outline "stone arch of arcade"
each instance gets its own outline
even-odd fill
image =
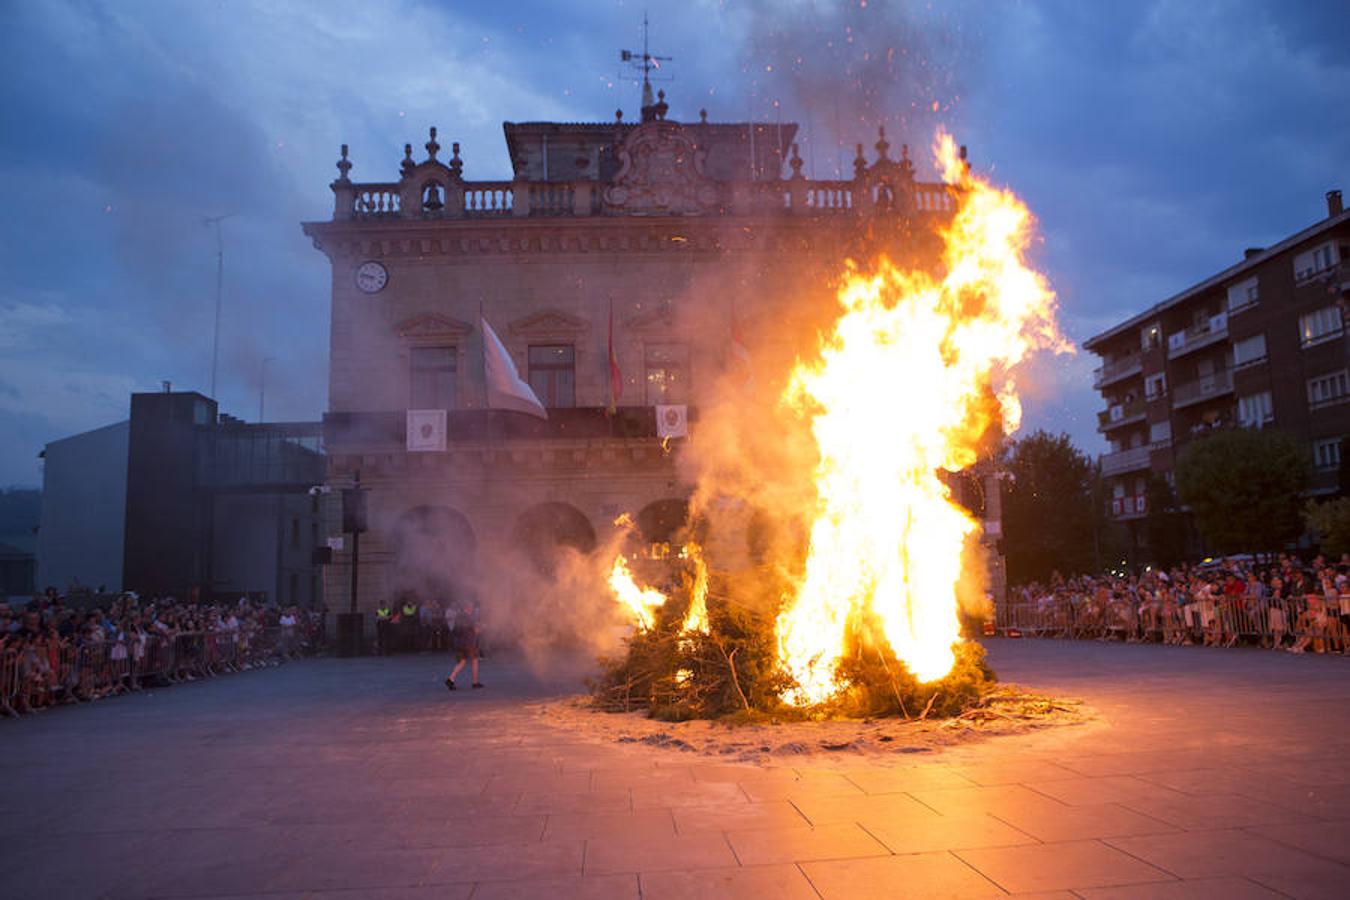
[[[512,533],[512,544],[540,574],[553,575],[563,555],[570,550],[584,554],[592,552],[598,544],[596,532],[591,522],[580,509],[566,502],[546,502],[527,507],[517,518]]]
[[[663,498],[648,503],[638,511],[634,519],[644,554],[656,558],[669,556],[678,552],[680,542],[686,539],[687,526],[689,522],[689,502],[681,498]]]
[[[477,578],[477,537],[467,517],[458,510],[447,506],[423,504],[408,509],[395,520],[391,536],[391,568],[388,579],[393,594],[413,593],[420,603],[436,599],[443,603],[467,600]]]

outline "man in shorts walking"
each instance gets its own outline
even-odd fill
[[[445,680],[446,688],[452,691],[456,689],[455,678],[467,663],[471,666],[472,688],[479,689],[484,686],[479,680],[478,668],[479,664],[479,608],[477,603],[459,606],[451,634],[451,645],[458,656],[458,660],[451,673]]]

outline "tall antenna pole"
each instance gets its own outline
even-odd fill
[[[212,399],[218,399],[216,392],[217,386],[219,339],[223,289],[223,240],[221,222],[235,214],[230,214],[204,218],[204,224],[215,227],[217,250],[217,268],[212,357],[210,384],[210,395]]]
[[[671,57],[654,55],[650,52],[649,41],[649,19],[644,10],[643,29],[643,43],[641,53],[630,50],[620,50],[620,61],[629,65],[633,70],[642,72],[642,103],[644,107],[653,105],[655,101],[651,87],[651,73],[661,69],[661,62],[671,61]],[[671,79],[667,77],[657,81]]]
[[[274,362],[276,358],[266,357],[262,361],[261,366],[259,396],[259,402],[258,423],[264,422],[264,408],[266,379],[268,362]]]

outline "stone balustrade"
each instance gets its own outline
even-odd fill
[[[625,210],[612,208],[604,202],[605,182],[584,181],[450,181],[429,197],[413,182],[376,183],[334,182],[334,220],[373,220],[476,219],[530,217],[581,217],[631,214]],[[914,182],[911,190],[898,196],[872,191],[852,181],[814,181],[798,178],[773,181],[719,183],[722,199],[715,212],[722,215],[819,215],[949,214],[955,210],[955,191],[945,184]]]

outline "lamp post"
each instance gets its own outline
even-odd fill
[[[343,531],[352,535],[350,583],[350,600],[348,612],[339,614],[337,618],[338,642],[338,656],[356,656],[361,654],[364,634],[363,616],[359,609],[358,597],[359,583],[360,534],[366,530],[366,491],[361,488],[360,471],[354,473],[352,487],[343,491]]]

